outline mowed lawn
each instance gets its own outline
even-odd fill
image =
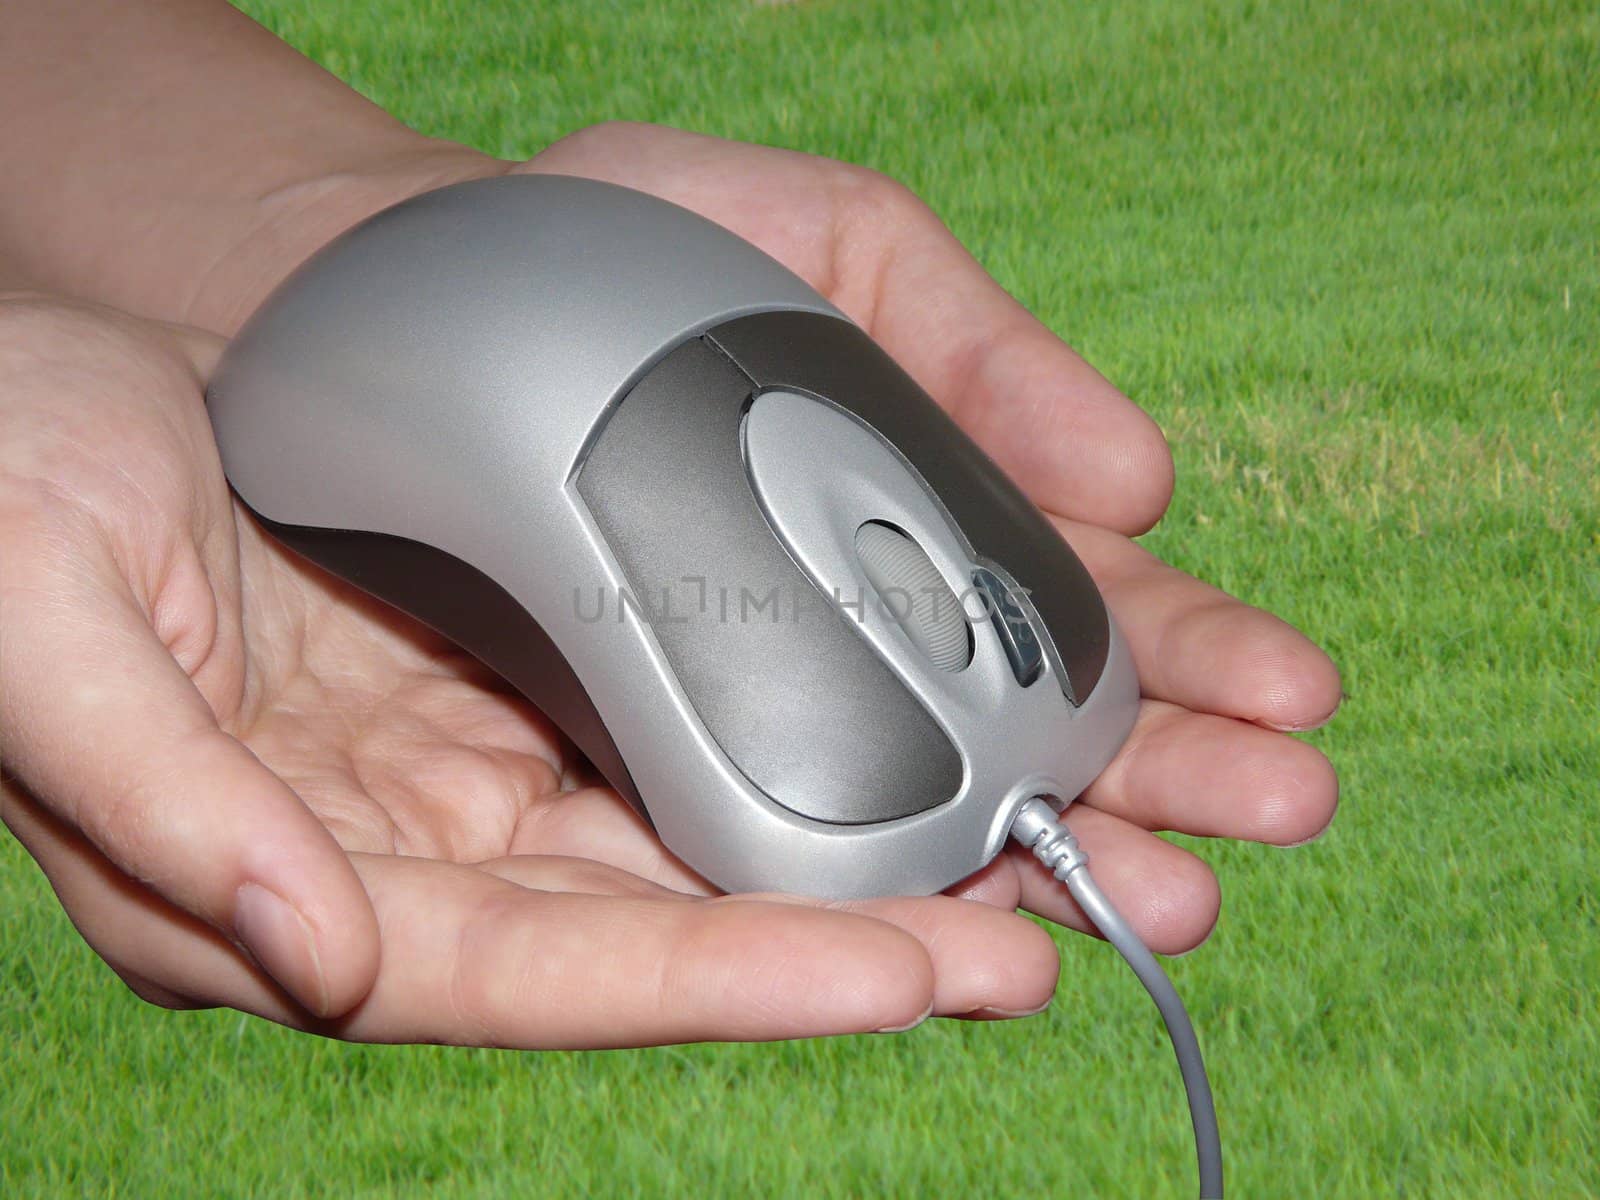
[[[1145,543],[1174,562],[1300,624],[1329,647],[1345,672],[1348,701],[1317,742],[1341,769],[1344,808],[1328,837],[1290,853],[1246,844],[1202,846],[1226,889],[1221,926],[1201,951],[1170,964],[1206,1041],[1236,1197],[1567,1197],[1600,1194],[1600,685],[1600,10],[1591,3],[869,3],[529,4],[459,0],[250,0],[257,17],[406,120],[504,155],[528,155],[567,130],[609,117],[648,119],[852,159],[892,172],[920,191],[999,278],[1164,423],[1180,468],[1173,510]],[[171,1014],[140,1005],[84,947],[15,842],[0,844],[0,1195],[673,1197],[1188,1196],[1194,1187],[1189,1134],[1174,1063],[1149,1003],[1106,946],[1065,934],[1063,983],[1046,1015],[1009,1025],[933,1022],[906,1036],[589,1055],[337,1046],[231,1013]]]

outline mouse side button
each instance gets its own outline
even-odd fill
[[[1027,688],[1039,678],[1043,664],[1043,649],[1025,612],[1013,597],[1011,587],[1003,582],[992,570],[980,567],[973,572],[973,582],[982,598],[982,605],[1003,648],[1018,684]]]

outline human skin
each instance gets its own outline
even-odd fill
[[[588,1047],[703,1038],[767,1038],[905,1027],[926,1014],[1003,1016],[1039,1008],[1055,986],[1054,947],[1015,907],[1084,928],[1060,884],[1012,851],[948,896],[828,906],[791,897],[713,898],[610,790],[586,783],[543,717],[445,642],[275,546],[228,495],[203,413],[202,382],[219,344],[288,270],[341,229],[396,200],[442,183],[515,171],[556,171],[622,182],[692,208],[764,247],[864,325],[1054,518],[1094,574],[1132,647],[1145,697],[1134,736],[1070,816],[1105,888],[1157,950],[1178,951],[1202,941],[1219,911],[1216,880],[1199,859],[1153,835],[1156,829],[1293,844],[1321,831],[1336,805],[1336,779],[1320,753],[1280,732],[1319,725],[1338,704],[1338,675],[1323,653],[1284,623],[1160,563],[1128,539],[1158,520],[1171,491],[1171,458],[1154,423],[991,281],[927,209],[898,184],[856,166],[647,126],[595,126],[518,165],[416,135],[229,8],[197,0],[133,4],[10,4],[0,24],[0,108],[29,119],[0,122],[0,280],[19,289],[0,303],[0,751],[7,765],[0,812],[45,870],[83,936],[139,994],[164,1005],[225,1004],[338,1037]]]

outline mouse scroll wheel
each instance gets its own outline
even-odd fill
[[[883,610],[894,619],[917,648],[940,670],[955,672],[966,668],[973,654],[968,624],[959,600],[919,545],[899,530],[879,522],[867,522],[858,529],[855,540],[858,558],[870,583],[879,594]]]

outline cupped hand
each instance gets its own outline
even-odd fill
[[[42,864],[83,935],[141,995],[164,1004],[225,1004],[343,1037],[539,1046],[596,1046],[707,1038],[767,1038],[904,1027],[926,1014],[1020,1014],[1048,1002],[1056,974],[1052,945],[1014,906],[1084,927],[1063,890],[1024,857],[1008,853],[950,896],[830,906],[780,897],[712,898],[608,789],[580,785],[562,743],[538,714],[451,646],[279,549],[229,499],[204,417],[200,384],[216,346],[193,333],[26,298],[0,312],[0,384],[8,406],[0,458],[0,747],[7,759],[4,818]],[[1105,887],[1156,949],[1182,950],[1204,938],[1219,910],[1215,880],[1200,860],[1153,835],[1159,829],[1291,843],[1313,836],[1331,818],[1336,786],[1325,759],[1279,732],[1324,721],[1338,700],[1338,677],[1322,653],[1287,626],[1159,563],[1126,538],[1157,520],[1171,491],[1171,459],[1154,424],[992,282],[923,205],[881,176],[830,161],[650,127],[603,126],[566,139],[523,167],[611,179],[692,207],[761,245],[853,315],[1052,513],[1098,580],[1133,649],[1147,699],[1133,738],[1072,816]],[[474,160],[454,177],[503,171]]]
[[[1289,625],[1162,563],[1129,539],[1158,521],[1172,494],[1172,460],[1154,422],[992,280],[928,208],[904,187],[878,173],[831,160],[647,125],[608,124],[572,134],[515,171],[570,173],[629,186],[681,204],[744,236],[795,271],[863,326],[1051,516],[1092,572],[1134,653],[1144,698],[1140,718],[1124,750],[1071,813],[1071,825],[1095,860],[1095,876],[1155,949],[1176,953],[1204,939],[1220,910],[1216,881],[1201,859],[1153,835],[1162,830],[1292,845],[1316,836],[1331,821],[1337,798],[1336,776],[1319,750],[1285,735],[1327,721],[1340,699],[1339,675],[1325,654]],[[955,892],[1023,906],[1052,920],[1089,928],[1061,885],[1015,847],[998,864]]]
[[[701,1039],[758,1039],[902,1028],[930,1014],[1031,1010],[1048,1001],[1057,971],[1053,946],[1040,929],[1003,908],[947,897],[825,904],[786,897],[719,897],[668,855],[611,790],[574,785],[562,741],[538,713],[448,643],[275,546],[230,498],[205,415],[201,383],[218,347],[208,336],[47,299],[0,299],[0,751],[7,766],[0,815],[42,866],[80,933],[138,994],[168,1006],[227,1005],[344,1038],[583,1048]]]

